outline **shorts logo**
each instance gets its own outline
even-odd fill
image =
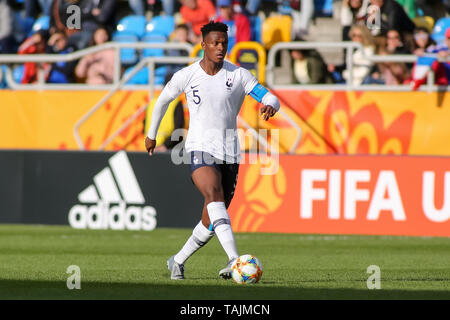
[[[197,156],[194,156],[193,158],[193,162],[195,165],[199,164],[200,161],[199,160]]]
[[[85,188],[78,196],[79,204],[73,206],[69,212],[69,223],[73,228],[84,229],[109,229],[122,230],[126,229],[131,230],[153,230],[156,226],[156,210],[150,206],[144,206],[145,200],[131,165],[125,151],[120,151],[113,156],[109,161],[109,165],[93,177],[94,183]],[[126,206],[131,203],[134,206]]]

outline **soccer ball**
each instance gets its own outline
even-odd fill
[[[232,266],[232,277],[235,282],[239,284],[246,284],[257,283],[261,278],[263,271],[261,262],[255,256],[248,254],[238,257]]]

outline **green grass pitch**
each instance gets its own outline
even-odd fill
[[[180,249],[192,231],[185,229],[157,229],[151,232],[75,230],[68,227],[1,225],[0,230],[0,299],[284,299],[450,299],[450,239],[446,238],[366,236],[345,236],[237,233],[235,237],[240,254],[251,253],[258,257],[263,265],[264,273],[260,283],[253,285],[237,285],[231,280],[218,279],[218,272],[226,263],[226,256],[216,237],[186,262],[185,281],[171,281],[166,266],[166,260]],[[70,265],[78,265],[81,270],[81,290],[67,290],[66,282],[70,275],[65,272]],[[366,283],[369,275],[366,268],[371,265],[378,265],[381,270],[381,290],[368,290]]]

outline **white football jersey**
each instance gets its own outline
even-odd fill
[[[184,91],[186,98],[190,116],[189,129],[185,145],[186,151],[204,151],[219,159],[236,163],[240,161],[240,148],[237,133],[237,117],[245,97],[258,83],[257,79],[247,70],[224,60],[223,68],[215,75],[208,75],[200,65],[199,61],[175,73],[162,92],[176,98]]]

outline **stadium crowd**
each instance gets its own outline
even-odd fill
[[[281,14],[290,14],[295,23],[291,41],[302,41],[308,37],[309,29],[315,15],[314,0],[291,1],[231,0],[162,0],[159,4],[153,0],[112,1],[108,0],[0,0],[0,52],[24,54],[47,53],[64,54],[114,40],[119,20],[127,15],[143,16],[177,15],[177,24],[167,41],[183,42],[195,45],[201,41],[200,27],[212,19],[226,23],[229,27],[229,51],[237,42],[254,40],[252,35],[257,27],[251,20],[262,10],[277,11]],[[435,22],[444,20],[450,11],[450,0],[342,0],[339,13],[342,30],[342,40],[359,42],[363,46],[352,53],[354,65],[352,71],[353,84],[386,84],[390,85],[414,83],[417,64],[396,62],[374,63],[366,58],[376,55],[399,54],[413,54],[419,56],[433,55],[440,58],[429,65],[436,73],[435,82],[446,86],[450,77],[450,65],[445,61],[449,55],[450,35],[450,22],[445,25],[438,42],[434,40],[433,27]],[[107,84],[113,81],[114,50],[110,49],[88,55],[78,61],[44,65],[45,78],[48,83],[62,83],[85,82],[91,84]],[[290,50],[293,84],[346,83],[350,77],[346,64],[337,65],[327,64],[317,50]],[[24,83],[33,83],[37,81],[38,68],[35,63],[25,63],[20,81]],[[67,8],[76,4],[81,10],[81,29],[69,28],[66,22],[71,18],[71,11]],[[34,31],[29,28],[36,24],[41,16],[49,18],[48,26]],[[185,54],[177,50],[168,50],[164,54],[178,56]],[[182,66],[171,66],[168,73],[172,74]]]

